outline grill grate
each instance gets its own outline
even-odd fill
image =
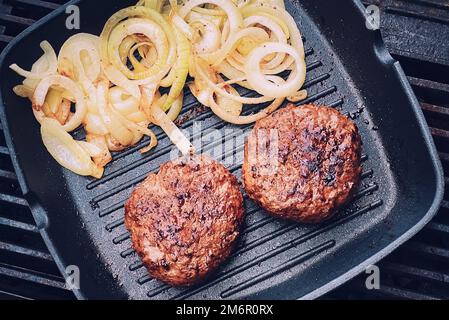
[[[431,0],[393,1],[370,0],[364,4],[376,4],[382,7],[382,29],[387,45],[393,56],[401,62],[420,100],[438,147],[445,171],[449,175],[449,121],[449,84],[446,76],[449,70],[449,9],[444,1]],[[21,298],[73,298],[72,294],[64,288],[63,281],[36,228],[25,200],[21,196],[3,136],[0,133],[0,297]],[[365,289],[363,275],[330,294],[328,298],[396,298],[419,299],[449,298],[449,275],[446,267],[449,260],[449,200],[447,196],[440,213],[423,231],[380,264],[382,275],[382,289],[372,292]],[[129,269],[136,277],[138,284],[148,286],[147,297],[158,297],[170,288],[152,281],[130,246],[129,235],[124,228],[123,219],[118,212],[123,209],[123,202],[131,187],[142,180],[147,174],[143,174],[114,189],[108,189],[92,198],[91,205],[103,220],[107,231],[111,233],[112,240],[120,249],[119,254],[126,262]],[[0,51],[16,35],[39,18],[62,4],[64,0],[41,1],[29,0],[0,0]],[[234,255],[241,254],[294,229],[291,224],[280,223],[262,238],[251,238],[251,233],[273,222],[273,218],[256,214],[256,209],[248,205],[247,227],[243,233],[245,247],[239,247]],[[286,268],[290,268],[335,245],[333,241],[326,241],[300,254],[280,266],[273,266],[271,270],[260,274],[222,292],[222,297],[230,297],[257,282],[268,279]],[[106,184],[147,163],[153,158],[170,151],[169,146],[160,148],[154,153],[124,168],[114,164],[129,156],[148,142],[144,140],[140,145],[116,156],[102,179],[91,183],[86,187],[93,191],[101,184]],[[241,272],[276,254],[294,247],[324,231],[327,226],[310,231],[255,260],[244,262],[218,275],[208,286]],[[313,60],[314,50],[310,48],[306,52],[309,70],[315,75],[305,85],[310,88],[330,78],[329,73],[320,73],[322,62]],[[336,96],[337,87],[322,87],[318,90],[312,90],[308,103],[326,97],[327,102],[336,107],[341,106],[344,101]],[[333,224],[338,225],[383,205],[381,200],[370,200],[362,207],[335,220]],[[369,180],[356,196],[362,198],[376,192],[379,186],[370,180],[373,174],[372,170],[366,168],[362,178]],[[178,292],[172,297],[179,299],[196,295],[198,288]],[[430,37],[418,37],[403,30],[414,30],[413,26],[421,26],[420,31]],[[184,114],[195,113],[195,106],[193,102],[184,109]],[[206,110],[194,119],[205,120],[211,115]],[[222,122],[210,123],[212,130],[223,127]],[[192,118],[183,124],[184,129],[192,125]],[[240,167],[230,167],[231,171],[239,172]],[[205,149],[213,148],[215,144],[211,143]]]
[[[39,233],[26,201],[22,197],[2,131],[0,133],[0,298],[25,299],[39,298],[44,299],[72,299],[74,295],[63,287],[65,283],[58,270]],[[0,50],[2,50],[10,40],[25,28],[32,24],[36,19],[56,8],[65,1],[44,2],[46,1],[14,0],[0,1]]]

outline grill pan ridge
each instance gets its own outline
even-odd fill
[[[81,298],[186,299],[215,298],[233,299],[242,298],[256,299],[269,298],[289,299],[318,297],[361,272],[370,264],[375,263],[422,228],[434,216],[442,198],[443,186],[442,171],[429,131],[425,125],[422,113],[400,67],[386,52],[378,32],[366,30],[362,5],[356,1],[320,1],[287,2],[287,9],[295,18],[305,38],[308,73],[306,84],[309,93],[308,102],[331,105],[354,119],[360,129],[364,145],[362,182],[353,202],[330,221],[316,226],[300,225],[271,218],[246,198],[246,225],[238,246],[231,259],[203,285],[186,289],[173,288],[151,279],[131,246],[129,235],[123,225],[123,204],[134,186],[168,159],[173,148],[164,134],[156,129],[161,142],[155,151],[143,157],[137,150],[147,142],[116,155],[102,179],[97,181],[79,177],[59,167],[47,154],[40,141],[37,125],[27,102],[13,95],[11,88],[21,80],[6,67],[13,62],[27,67],[39,57],[38,43],[48,39],[58,50],[64,39],[76,32],[65,29],[65,9],[61,8],[28,29],[9,45],[0,58],[2,79],[0,92],[2,122],[22,189],[49,248],[62,271],[69,265],[78,265],[81,273],[81,289],[74,292]],[[104,23],[111,14],[135,1],[100,1],[106,5],[100,13],[97,9],[98,1],[71,1],[81,7],[81,31],[99,34]],[[183,124],[183,129],[193,133],[193,123],[201,121],[201,128],[218,129],[225,135],[235,126],[224,123],[206,110]],[[240,179],[242,144],[224,154],[238,158],[238,162],[227,167]],[[184,115],[195,114],[198,106],[191,95],[186,93]],[[217,146],[217,140],[205,143],[204,152],[209,152]]]

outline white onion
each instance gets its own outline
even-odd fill
[[[250,16],[245,18],[243,23],[247,27],[254,25],[259,24],[269,29],[272,33],[270,41],[276,41],[285,44],[287,43],[287,38],[281,27],[276,23],[270,19],[265,16]],[[272,59],[268,62],[263,64],[262,69],[272,69],[280,64],[285,59],[285,54],[276,54],[276,57]]]
[[[123,40],[130,35],[137,34],[142,34],[148,38],[153,43],[158,55],[157,59],[153,66],[148,71],[144,72],[152,75],[157,74],[163,68],[167,66],[168,54],[169,54],[168,41],[162,28],[156,23],[149,19],[137,18],[131,18],[119,24],[111,33],[109,40],[109,49],[108,54],[111,61],[121,61],[118,49]],[[121,72],[129,78],[132,74],[126,65],[121,63],[117,66]],[[137,80],[137,78],[131,78]]]
[[[65,64],[68,62],[73,65],[75,73],[79,80],[83,81],[86,77],[91,82],[96,81],[100,75],[101,71],[101,66],[99,48],[99,38],[90,34],[80,33],[71,37],[65,42],[60,51],[58,57],[58,65],[61,72],[65,72]],[[82,58],[82,54],[87,54],[89,63],[86,65]]]
[[[16,64],[11,65],[10,68],[20,75],[26,78],[33,79],[37,80],[42,79],[48,76],[56,74],[57,70],[57,59],[56,54],[53,48],[48,41],[43,41],[40,45],[44,53],[40,60],[40,64],[46,63],[46,70],[37,71],[27,71],[21,68]]]
[[[230,30],[231,34],[237,32],[242,25],[243,20],[241,15],[234,3],[229,0],[187,0],[184,5],[180,7],[178,14],[184,19],[190,11],[194,8],[200,5],[207,3],[213,4],[217,6],[225,12],[228,18],[230,26]]]
[[[58,163],[62,166],[80,175],[87,176],[91,175],[99,178],[103,174],[103,170],[97,167],[92,161],[88,152],[75,141],[62,127],[55,119],[45,118],[41,124],[41,133],[43,142],[47,150]]]
[[[194,31],[190,25],[182,18],[177,14],[174,14],[172,18],[172,22],[187,38],[191,40],[193,37]]]
[[[85,118],[84,120],[85,130],[89,133],[90,133],[102,136],[109,134],[109,132],[100,116],[96,114],[88,113]]]
[[[63,129],[67,131],[72,131],[81,125],[87,113],[87,109],[83,94],[78,85],[74,82],[68,78],[58,75],[53,75],[43,79],[39,84],[36,89],[34,93],[33,100],[33,109],[37,112],[41,113],[41,110],[50,87],[57,86],[62,88],[70,92],[74,96],[76,103],[76,108],[75,112],[67,123],[63,125]],[[42,120],[42,114],[37,118]]]
[[[227,40],[221,48],[215,52],[211,53],[205,54],[200,55],[201,59],[206,60],[210,65],[216,66],[220,64],[232,50],[234,50],[240,40],[246,37],[252,37],[256,39],[261,42],[264,41],[268,41],[269,38],[267,33],[263,29],[259,28],[249,27],[251,28],[246,28],[235,33],[231,33],[230,37]]]
[[[139,111],[140,100],[126,92],[123,88],[119,87],[114,87],[109,90],[109,95],[108,99],[112,106],[114,108],[125,116]]]
[[[111,65],[104,69],[104,72],[109,81],[125,90],[130,94],[137,99],[140,99],[141,95],[138,85],[130,80],[114,67]]]
[[[292,46],[275,42],[269,42],[258,47],[253,50],[248,57],[245,66],[245,72],[249,83],[258,93],[263,95],[277,98],[284,97],[284,98],[295,93],[301,88],[304,83],[306,74],[306,66],[302,57]],[[295,59],[295,68],[286,82],[282,84],[275,83],[269,79],[274,79],[273,76],[267,76],[262,73],[260,65],[264,58],[268,55],[275,52],[279,52],[288,54]]]
[[[201,77],[204,82],[215,92],[219,94],[229,98],[235,101],[245,104],[257,104],[264,103],[275,99],[272,97],[268,97],[264,96],[256,98],[249,98],[243,97],[229,93],[220,86],[215,83],[211,80],[209,75],[205,72],[203,68],[202,68],[197,65],[198,76]]]

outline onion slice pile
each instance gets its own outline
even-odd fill
[[[137,144],[144,136],[148,137],[147,145],[141,149],[142,154],[151,150],[159,143],[149,125],[160,126],[183,155],[192,155],[195,151],[191,143],[174,122],[182,111],[184,88],[187,86],[200,103],[208,107],[224,121],[237,125],[250,124],[269,115],[279,108],[285,100],[299,102],[307,97],[307,91],[302,89],[306,75],[304,47],[301,34],[292,16],[286,11],[283,0],[139,0],[136,5],[120,10],[110,17],[99,36],[85,33],[75,34],[63,44],[58,54],[46,40],[41,43],[43,54],[28,71],[13,63],[10,68],[26,79],[13,90],[18,95],[31,100],[33,113],[40,124],[43,143],[55,160],[66,168],[80,175],[101,178],[105,167],[113,158],[112,154]],[[85,140],[75,140],[69,133],[76,130],[85,130]],[[240,95],[240,87],[252,90],[253,95]],[[246,112],[246,107],[251,107],[251,113]],[[263,109],[258,104],[266,104]]]
[[[194,35],[190,38],[194,47],[199,49],[194,50],[194,65],[189,72],[194,81],[188,86],[196,98],[203,104],[211,108],[214,113],[225,121],[235,124],[248,124],[267,116],[281,106],[288,96],[297,102],[308,95],[301,89],[305,81],[306,71],[304,48],[301,34],[294,20],[286,10],[282,1],[235,2],[228,0],[187,0],[178,12],[177,25],[185,25],[185,35],[194,34],[195,28],[199,21],[207,21],[201,29],[202,38],[198,40]],[[256,105],[268,102],[272,102],[269,106],[249,116],[236,114],[234,108],[239,110],[241,105]],[[254,91],[256,94],[252,97],[243,97],[231,86],[238,85]],[[218,21],[211,12],[195,9],[206,8],[221,11],[225,18]],[[215,46],[216,38],[220,38],[220,46]],[[210,28],[209,23],[215,23],[215,28]]]

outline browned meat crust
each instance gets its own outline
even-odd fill
[[[262,120],[258,121],[247,141],[245,147],[245,158],[243,168],[243,181],[249,196],[256,201],[269,212],[277,216],[301,222],[312,223],[320,222],[330,217],[334,211],[349,199],[354,188],[358,182],[361,170],[361,139],[355,124],[346,117],[334,109],[327,107],[320,107],[313,105],[307,105],[299,107],[288,105],[287,107]],[[272,140],[266,138],[270,136],[270,132],[277,132]],[[273,143],[277,143],[278,147],[273,149]]]
[[[125,206],[125,221],[127,229],[131,232],[133,245],[152,276],[171,285],[182,286],[198,283],[217,267],[229,256],[238,236],[244,215],[243,198],[236,178],[219,163],[205,156],[201,156],[188,160],[175,160],[162,165],[158,174],[150,174],[147,179],[136,188]]]

